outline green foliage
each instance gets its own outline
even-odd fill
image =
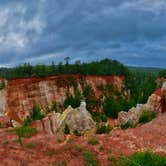
[[[166,157],[160,156],[155,154],[151,152],[138,152],[140,153],[136,153],[129,157],[121,157],[117,159],[113,160],[113,161],[112,165],[115,166],[165,166],[166,164]]]
[[[132,107],[136,105],[138,103],[145,103],[150,95],[153,93],[156,87],[156,82],[155,84],[156,76],[154,75],[149,73],[145,73],[137,71],[138,72],[133,72],[128,75],[125,80],[125,90],[130,90],[131,98],[130,96],[131,100],[129,102],[130,107]]]
[[[75,136],[81,136],[81,134],[76,128],[73,133]]]
[[[32,121],[33,120],[29,117],[28,116],[25,120],[24,118],[23,125],[24,126],[29,126],[29,125]]]
[[[95,145],[99,144],[99,142],[97,138],[93,137],[92,137],[88,140],[88,144]]]
[[[161,70],[158,75],[158,77],[162,77],[166,78],[166,68],[165,70]]]
[[[108,96],[105,101],[104,103],[103,110],[106,116],[114,118],[117,118],[118,114],[118,112],[121,110],[118,110],[118,107],[116,102],[115,101],[114,97],[112,97]]]
[[[112,127],[108,125],[109,126],[103,125],[99,126],[98,125],[96,132],[96,134],[109,134],[112,129]]]
[[[127,122],[123,124],[119,127],[122,127],[120,128],[124,130],[129,128],[133,128],[134,127],[132,123],[129,121],[127,121]]]
[[[5,79],[24,78],[31,77],[35,76],[44,77],[51,75],[60,74],[68,74],[93,75],[122,75],[127,76],[129,72],[127,68],[128,67],[126,67],[117,61],[109,59],[105,59],[100,61],[95,62],[87,63],[76,62],[75,64],[69,64],[69,59],[65,59],[65,63],[64,66],[62,62],[61,62],[57,65],[55,65],[53,61],[51,65],[47,65],[39,64],[35,66],[33,66],[27,63],[23,64],[13,68],[1,68],[0,71],[0,77],[7,78]]]
[[[21,137],[30,138],[32,136],[36,135],[37,133],[37,132],[36,128],[27,127],[25,126],[20,126],[22,127],[18,127],[14,128],[14,132],[19,136],[20,139]]]
[[[42,115],[40,106],[36,105],[33,107],[31,114],[30,112],[30,116],[28,116],[25,120],[24,118],[23,125],[24,127],[29,126],[32,121],[40,120],[44,118],[44,115]]]
[[[0,84],[0,90],[4,89],[6,86],[4,81],[1,81]]]
[[[97,100],[94,92],[91,86],[90,87],[89,85],[85,87],[83,91],[83,97],[85,98],[87,106],[87,110],[91,112],[94,110],[92,109],[96,109],[97,105]]]
[[[101,114],[100,117],[102,122],[107,122],[107,116],[105,114]]]
[[[64,134],[70,134],[70,129],[68,125],[66,123],[64,129]]]
[[[33,109],[30,115],[30,119],[33,121],[38,120],[40,120],[44,118],[44,115],[42,115],[40,106],[36,105],[32,107],[34,108]]]
[[[74,108],[76,108],[80,106],[80,104],[82,97],[80,91],[77,90],[75,93],[75,96],[71,95],[73,94],[66,93],[66,97],[64,103],[64,108],[66,108],[70,105]]]
[[[146,123],[150,121],[156,117],[156,116],[155,112],[145,111],[144,110],[139,119],[139,123]]]
[[[85,162],[85,166],[100,166],[100,165],[99,161],[98,161],[93,153],[88,151],[85,151],[83,154]]]

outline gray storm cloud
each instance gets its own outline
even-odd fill
[[[70,0],[72,1],[64,0],[11,0],[1,0],[0,5],[0,66],[13,66],[21,63],[28,62],[33,64],[40,63],[49,63],[52,61],[58,62],[63,60],[65,56],[70,56],[73,62],[76,60],[86,61],[97,60],[103,58],[111,58],[119,60],[128,65],[148,66],[161,67],[166,67],[166,51],[165,47],[166,41],[166,5],[165,0],[111,0]]]

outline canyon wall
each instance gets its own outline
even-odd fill
[[[5,81],[6,87],[0,91],[0,113],[2,114],[6,113],[10,118],[20,122],[32,111],[33,106],[37,104],[41,106],[44,109],[55,101],[56,101],[59,106],[59,110],[62,106],[63,108],[63,103],[66,97],[66,93],[69,92],[74,95],[75,88],[79,89],[82,93],[83,88],[88,85],[92,87],[92,88],[95,93],[96,97],[98,97],[103,93],[97,88],[101,85],[105,85],[110,84],[115,88],[119,90],[122,90],[124,77],[118,76],[90,76],[68,75],[58,75],[56,76],[52,76],[43,78],[33,77],[35,78],[17,79]]]

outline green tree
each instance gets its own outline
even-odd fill
[[[114,118],[117,118],[118,114],[117,106],[115,101],[114,97],[110,96],[108,96],[105,101],[104,103],[103,110],[106,116]]]

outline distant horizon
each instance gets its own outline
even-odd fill
[[[56,0],[40,0],[36,1],[32,0],[11,0],[1,0],[0,5],[0,46],[0,66],[16,66],[23,63],[30,63],[34,65],[39,63],[48,64],[53,60],[57,63],[61,61],[67,56],[71,57],[71,63],[77,60],[84,62],[92,61],[107,58],[115,59],[128,66],[151,67],[166,68],[166,5],[165,0],[101,0],[83,0],[85,1],[77,0]]]

